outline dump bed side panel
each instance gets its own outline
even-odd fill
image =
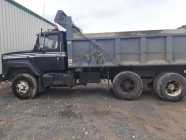
[[[122,66],[129,65],[148,65],[152,64],[156,65],[171,64],[186,64],[186,34],[175,34],[173,35],[159,35],[126,37],[117,38],[111,37],[99,38],[95,37],[90,40],[84,39],[75,39],[71,42],[69,42],[69,51],[68,49],[69,57],[69,62],[70,60],[69,66],[75,67],[88,66],[113,66],[124,65]]]

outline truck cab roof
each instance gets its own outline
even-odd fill
[[[49,30],[49,31],[42,32],[37,35],[41,35],[54,34],[58,34],[66,32],[64,31],[53,30]]]

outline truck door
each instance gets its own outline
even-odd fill
[[[64,59],[66,56],[66,54],[62,51],[61,47],[63,43],[60,38],[61,38],[61,34],[59,33],[48,33],[41,36],[40,35],[39,42],[39,48],[36,54],[35,55],[34,60],[34,64],[43,72],[60,72],[66,69]]]

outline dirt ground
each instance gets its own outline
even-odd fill
[[[186,99],[180,102],[174,103],[160,101],[155,95],[150,92],[148,93],[144,93],[140,99],[135,101],[126,101],[115,99],[106,86],[102,84],[97,86],[92,85],[87,88],[79,87],[72,89],[68,89],[56,88],[48,90],[46,93],[40,94],[35,100],[19,100],[13,95],[9,87],[3,85],[0,90],[0,140],[186,140]]]

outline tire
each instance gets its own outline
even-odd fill
[[[164,75],[166,73],[159,73],[161,74],[157,75],[153,81],[153,89],[154,91],[158,96],[157,92],[158,94],[157,87],[156,89],[158,81],[160,77]]]
[[[121,99],[130,100],[138,99],[141,95],[143,90],[143,82],[139,75],[133,72],[125,71],[127,72],[122,72],[115,76],[113,83],[113,94],[117,97]]]
[[[186,78],[181,75],[177,73],[163,73],[165,74],[161,74],[155,79],[154,84],[154,89],[155,93],[159,96],[160,99],[167,101],[172,101],[174,102],[182,100],[184,98],[186,91]]]
[[[13,92],[15,95],[16,96],[21,99],[33,99],[38,93],[38,87],[36,78],[30,74],[24,73],[20,73],[22,74],[18,74],[14,76],[12,83],[12,88]]]

